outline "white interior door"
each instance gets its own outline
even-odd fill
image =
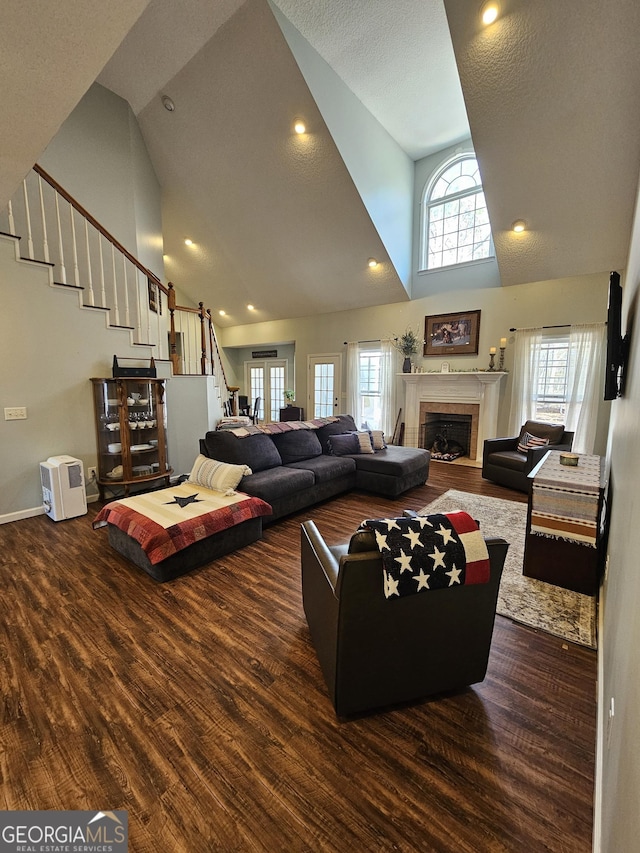
[[[342,354],[327,354],[325,355],[308,355],[308,409],[307,418],[313,418],[333,416],[340,413],[342,370]]]

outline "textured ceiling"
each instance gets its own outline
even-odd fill
[[[226,323],[240,323],[407,299],[377,232],[265,0],[116,0],[104,5],[91,0],[62,0],[54,6],[41,2],[3,9],[0,54],[5,110],[0,156],[0,195],[8,197],[109,58],[98,80],[128,100],[137,114],[163,190],[167,271],[184,294],[230,312]],[[640,4],[633,0],[604,4],[595,0],[502,0],[503,15],[491,28],[479,28],[479,3],[458,0],[274,0],[277,5],[412,159],[458,142],[469,124],[484,182],[503,286],[623,268],[626,260],[640,160],[640,50]],[[302,141],[284,130],[293,113],[311,117],[310,134]],[[158,96],[166,90],[176,99],[177,110],[171,115],[161,108]],[[371,254],[384,260],[374,279],[362,263]],[[529,230],[515,238],[509,227],[521,217]],[[198,243],[189,253],[181,241],[189,232]],[[246,314],[247,300],[260,308],[253,317]]]
[[[24,177],[94,80],[100,70],[147,4],[148,0],[66,0],[62,3],[50,3],[43,0],[24,3],[3,3],[0,31],[0,76],[3,112],[0,139],[0,206],[6,204]],[[66,57],[72,57],[72,63],[65,62]]]
[[[396,0],[392,3],[387,0],[323,0],[273,0],[278,7],[414,161],[467,138],[469,129],[442,0]]]
[[[597,0],[502,0],[503,15],[493,26],[482,29],[467,0],[444,0],[486,195],[502,285],[511,285],[623,268],[626,264],[640,164],[640,52],[636,44],[640,26],[640,4],[635,0],[619,0],[609,5]],[[524,219],[528,230],[519,236],[509,230],[516,219]]]

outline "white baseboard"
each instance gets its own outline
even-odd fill
[[[45,514],[45,508],[43,504],[41,506],[2,515],[0,515],[0,524],[3,524],[21,520],[40,515]]]
[[[40,506],[26,509],[2,515],[0,515],[0,525],[26,519],[47,513],[43,504]],[[100,499],[98,493],[86,496],[87,504],[96,502]]]

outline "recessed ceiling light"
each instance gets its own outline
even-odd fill
[[[251,311],[255,310],[254,306],[251,304],[247,304],[247,309]]]
[[[526,223],[522,220],[515,220],[512,226],[512,230],[516,233],[520,233],[526,230]]]
[[[300,119],[296,119],[294,125],[294,129],[297,134],[304,134],[306,131],[306,126],[304,122]]]
[[[193,241],[189,238],[185,238],[184,242],[186,246],[191,246],[193,245]]]
[[[167,95],[163,95],[161,99],[162,103],[166,110],[171,112],[175,110],[175,105],[171,98]]]
[[[500,10],[499,4],[495,0],[491,0],[483,4],[481,11],[481,17],[483,24],[488,25],[492,24],[498,17]]]
[[[378,261],[374,258],[369,258],[368,261],[368,265],[370,268],[374,268],[378,266]]]
[[[218,312],[220,316],[226,316],[226,312],[222,309]]]

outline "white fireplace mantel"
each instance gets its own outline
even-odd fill
[[[496,437],[497,428],[499,390],[500,382],[507,373],[500,371],[471,371],[469,372],[435,373],[405,373],[399,374],[405,383],[405,407],[404,418],[405,426],[404,443],[408,446],[418,447],[420,440],[420,402],[470,403],[479,405],[478,440],[478,456],[481,456],[484,439]]]

